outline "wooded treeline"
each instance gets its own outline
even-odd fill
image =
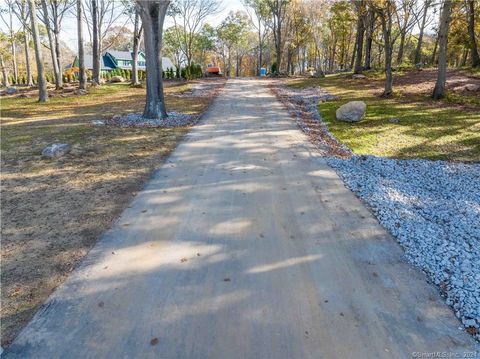
[[[223,4],[220,0],[176,0],[169,2],[158,0],[151,3],[168,3],[166,26],[161,41],[163,54],[171,58],[178,69],[201,65],[204,70],[208,64],[219,65],[226,76],[247,76],[258,75],[262,67],[272,74],[322,76],[327,73],[349,71],[359,74],[366,70],[375,69],[385,70],[386,76],[384,95],[389,96],[393,91],[393,74],[396,69],[433,66],[439,68],[439,79],[435,97],[442,97],[446,67],[479,66],[480,2],[473,0],[369,0],[344,1],[324,0],[242,0],[244,7],[212,25]],[[132,0],[4,0],[4,5],[0,11],[2,22],[0,60],[3,86],[22,83],[30,85],[36,82],[42,87],[39,75],[55,84],[57,89],[62,88],[66,63],[64,57],[69,52],[59,37],[66,21],[76,20],[80,65],[85,53],[93,54],[92,84],[102,84],[100,57],[106,49],[132,50],[135,55],[140,50],[145,51],[145,26],[141,19],[140,2]],[[136,61],[133,61],[132,83],[139,84]],[[85,89],[86,78],[84,71],[79,71],[80,88]],[[84,32],[89,34],[85,40]]]

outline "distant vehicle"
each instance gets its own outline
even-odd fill
[[[207,76],[222,76],[221,70],[220,67],[212,64],[209,64],[207,68]]]

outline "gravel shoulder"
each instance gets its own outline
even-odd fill
[[[420,160],[398,160],[372,156],[362,156],[354,155],[349,151],[343,156],[339,156],[336,143],[329,140],[333,137],[324,123],[317,109],[318,103],[333,98],[322,88],[292,89],[278,84],[273,90],[290,111],[299,125],[326,158],[329,165],[333,167],[349,189],[362,199],[373,212],[379,221],[396,239],[405,251],[405,256],[410,263],[420,268],[426,273],[428,280],[436,285],[447,304],[451,306],[467,332],[480,340],[480,164],[476,163],[466,164],[458,162]],[[312,92],[322,94],[321,96],[311,96]]]

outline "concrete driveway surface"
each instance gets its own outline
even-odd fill
[[[405,262],[401,249],[319,155],[268,89],[265,80],[231,80],[200,123],[190,133],[108,232],[100,240],[81,265],[52,296],[5,353],[4,358],[216,358],[220,359],[347,358],[409,358],[434,352],[467,355],[477,348],[472,338],[459,329],[460,324],[422,273]]]

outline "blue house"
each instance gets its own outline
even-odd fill
[[[132,70],[133,53],[128,51],[122,51],[108,50],[102,55],[100,63],[101,63],[101,71],[110,71],[116,68]],[[138,54],[137,65],[139,70],[145,70],[146,66],[145,54],[140,50]],[[176,67],[170,59],[166,57],[162,57],[162,69],[164,70],[172,68],[176,73]],[[90,54],[86,54],[84,57],[85,67],[90,70],[94,69],[93,68],[93,56]],[[78,57],[75,57],[72,67],[79,67]]]

